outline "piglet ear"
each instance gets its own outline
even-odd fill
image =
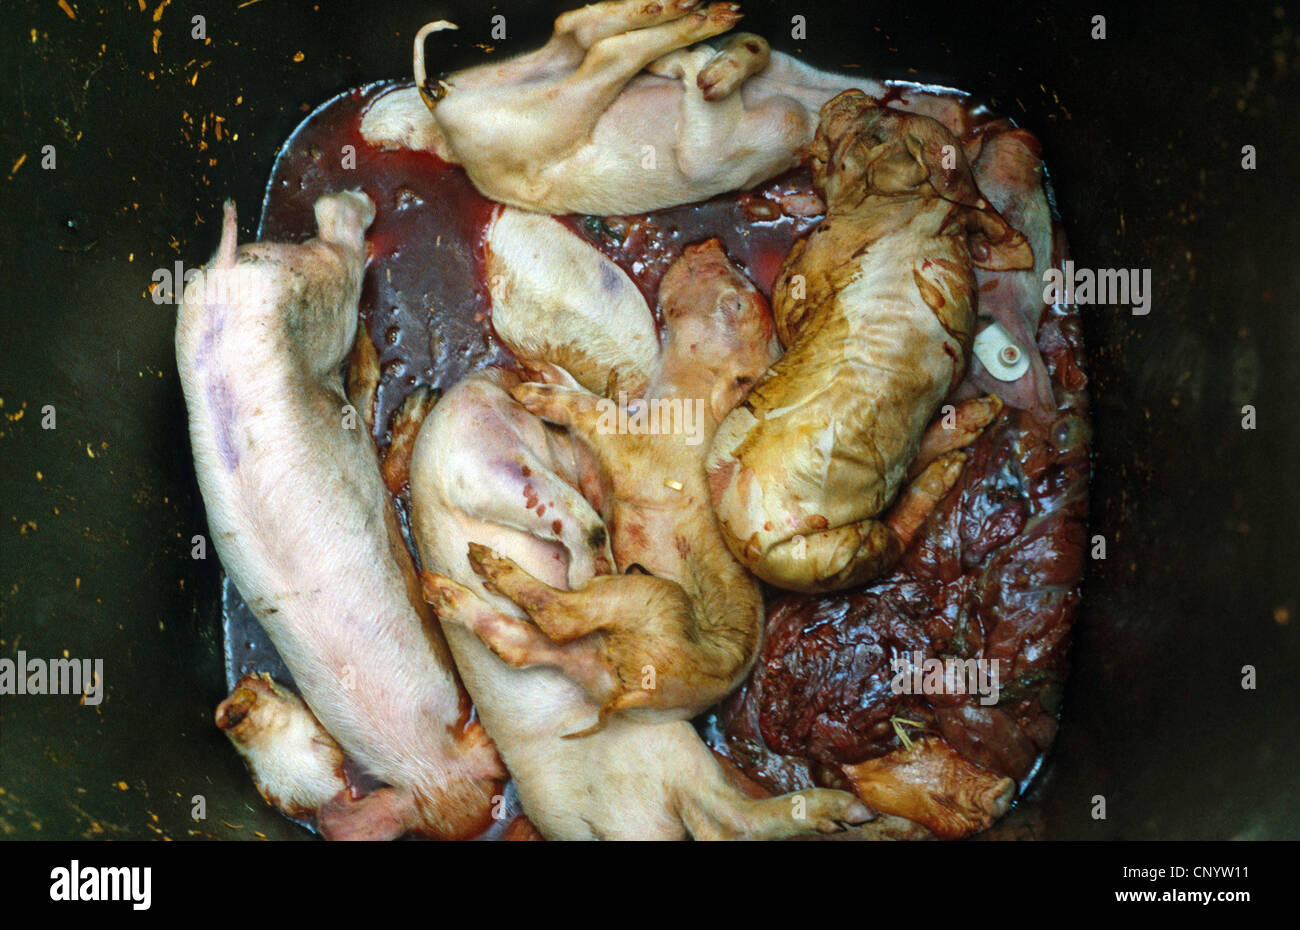
[[[982,197],[979,204],[968,211],[969,244],[972,261],[975,266],[989,271],[1003,271],[1033,269],[1035,258],[1032,249],[1024,235],[1010,226]]]
[[[869,187],[884,194],[896,194],[914,190],[931,177],[931,169],[927,162],[923,143],[913,135],[909,134],[904,137],[902,145],[891,145],[887,153],[871,163],[868,168]]]
[[[909,134],[907,138],[909,151],[914,149],[927,168],[930,182],[938,195],[951,202],[964,207],[972,260],[976,266],[987,270],[1002,271],[1033,268],[1033,252],[1024,235],[1010,226],[990,204],[977,187],[972,172],[957,140],[930,119],[918,125],[921,138]]]

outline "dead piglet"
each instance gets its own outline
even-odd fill
[[[467,377],[449,390],[422,425],[411,462],[412,528],[423,562],[425,592],[435,607],[476,711],[509,768],[527,819],[548,839],[772,839],[834,831],[871,819],[871,812],[845,792],[813,788],[798,795],[754,800],[739,793],[689,721],[633,721],[615,715],[604,727],[578,740],[568,737],[593,727],[602,707],[588,695],[611,686],[597,635],[562,644],[551,641],[514,603],[490,590],[471,566],[466,550],[487,547],[551,589],[580,588],[613,570],[599,482],[565,432],[546,425],[516,402],[505,389],[518,383],[510,373],[493,369]]]
[[[364,235],[375,209],[365,194],[350,192],[324,196],[315,203],[318,237],[300,245],[258,243],[237,248],[234,205],[227,205],[219,255],[187,289],[177,323],[175,350],[188,408],[195,467],[214,543],[222,563],[282,657],[311,713],[359,769],[385,786],[357,800],[342,791],[319,809],[322,834],[336,838],[389,838],[409,831],[442,838],[472,835],[485,826],[503,769],[481,727],[469,722],[469,702],[457,681],[450,656],[424,601],[370,437],[344,395],[340,369],[357,332],[358,303],[367,251]]]
[[[477,547],[470,558],[489,588],[512,599],[555,644],[567,644],[593,635],[600,644],[613,687],[591,695],[602,704],[601,722],[619,710],[654,719],[695,716],[731,691],[750,668],[761,639],[762,603],[758,584],[727,550],[709,506],[703,459],[718,422],[733,408],[776,355],[770,315],[762,295],[727,259],[717,239],[687,248],[664,277],[659,296],[667,336],[659,369],[641,398],[602,398],[577,386],[522,384],[511,393],[535,415],[566,428],[594,455],[610,484],[609,522],[616,564],[625,574],[597,577],[575,590],[564,590],[532,576],[512,561]]]
[[[768,43],[748,34],[718,50],[705,46],[690,47],[730,30],[741,18],[737,3],[685,0],[648,4],[640,0],[619,0],[570,11],[557,19],[552,39],[542,48],[504,63],[458,72],[436,86],[402,91],[381,98],[361,129],[371,144],[404,137],[403,143],[431,148],[444,158],[463,165],[477,188],[494,200],[545,213],[630,214],[709,197],[724,190],[756,184],[794,166],[809,131],[809,116],[798,104],[777,94],[748,105],[737,91],[745,78],[767,65]],[[424,86],[423,38],[452,24],[429,23],[416,39],[416,84]]]
[[[951,450],[937,456],[899,496],[928,424],[964,374],[974,326],[975,268],[1029,267],[1033,258],[1023,236],[1011,229],[978,193],[956,138],[935,120],[885,107],[859,91],[846,91],[825,105],[812,149],[814,182],[829,207],[823,222],[789,252],[773,289],[776,328],[786,351],[718,430],[709,458],[709,485],[718,519],[730,549],[755,574],[772,584],[804,592],[834,590],[862,583],[884,572],[898,559],[921,517],[959,477],[964,453]]]
[[[819,71],[790,56],[772,52],[766,40],[752,33],[731,33],[715,48],[701,42],[727,32],[742,18],[737,4],[683,0],[613,0],[566,12],[556,19],[552,36],[542,48],[504,61],[492,61],[430,82],[425,63],[425,38],[455,25],[442,20],[426,25],[415,37],[415,87],[398,87],[378,98],[363,117],[361,133],[371,146],[429,151],[446,161],[463,165],[476,188],[493,200],[548,214],[630,215],[708,199],[716,194],[753,187],[804,162],[822,104],[846,88],[862,88],[875,96],[892,95],[900,107],[936,117],[960,137],[971,122],[962,95],[943,89]]]

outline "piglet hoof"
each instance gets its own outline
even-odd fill
[[[561,425],[569,425],[568,411],[562,401],[562,389],[553,384],[546,383],[526,382],[510,387],[509,392],[512,397],[533,414],[551,422]]]
[[[831,834],[841,832],[849,827],[863,824],[875,819],[875,813],[859,800],[844,792],[827,789],[818,789],[809,793],[806,815],[820,834]]]
[[[499,586],[498,581],[502,575],[510,571],[512,564],[488,547],[471,541],[468,545],[468,558],[472,569],[484,579],[484,586],[495,593],[509,597]]]
[[[440,619],[451,621],[456,621],[462,614],[468,598],[473,597],[473,592],[449,578],[432,572],[422,571],[421,576],[422,595],[425,601],[431,605]]]
[[[860,800],[853,795],[843,791],[817,788],[771,799],[761,803],[773,806],[773,810],[781,811],[781,817],[788,823],[767,825],[773,839],[813,834],[832,835],[874,820],[877,815]]]
[[[720,2],[710,4],[706,11],[693,13],[697,17],[706,18],[712,25],[729,29],[743,18],[739,3],[731,2]]]
[[[220,703],[216,711],[215,720],[217,727],[224,731],[228,731],[236,727],[242,722],[257,703],[257,694],[247,687],[238,687],[230,696]]]
[[[752,33],[739,33],[728,38],[719,51],[698,74],[696,81],[706,100],[714,101],[727,97],[737,90],[746,79],[764,69],[770,61],[770,46],[766,40]]]
[[[558,593],[530,575],[511,560],[498,554],[488,547],[472,542],[468,544],[468,557],[472,569],[482,577],[485,588],[512,601],[527,613],[535,623],[540,619],[536,614]],[[559,642],[567,642],[575,637],[560,635],[558,630],[552,638]]]

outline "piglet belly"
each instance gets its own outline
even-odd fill
[[[389,536],[386,517],[392,506],[380,479],[377,459],[362,426],[345,428],[343,396],[313,384],[285,383],[275,397],[236,392],[231,416],[242,456],[236,468],[200,467],[200,478],[216,547],[228,572],[280,652],[313,712],[358,762],[390,784],[418,785],[429,762],[453,755],[447,729],[460,717],[457,690],[445,652],[429,634],[407,596],[407,587]]]

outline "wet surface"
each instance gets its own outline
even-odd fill
[[[701,726],[712,744],[773,793],[819,784],[840,785],[834,766],[879,756],[904,745],[893,721],[907,719],[912,736],[940,735],[971,760],[1027,784],[1055,734],[1072,622],[1079,606],[1089,442],[1081,334],[1075,312],[1053,307],[1045,315],[1039,339],[1060,407],[1054,420],[1007,409],[976,443],[962,480],[937,510],[896,572],[859,592],[816,598],[770,590],[767,646],[750,680]],[[360,306],[361,317],[380,354],[382,376],[376,405],[375,442],[386,448],[393,414],[417,385],[447,389],[470,370],[512,360],[490,332],[490,299],[483,281],[483,230],[495,206],[473,191],[462,171],[426,153],[377,151],[364,143],[358,128],[368,104],[392,85],[376,84],[340,95],[314,112],[285,143],[268,184],[259,234],[263,239],[296,242],[315,234],[312,204],[325,192],[360,188],[377,206]],[[731,258],[767,295],[790,245],[818,224],[821,206],[804,169],[750,190],[648,215],[625,217],[564,217],[565,225],[624,268],[654,308],[660,279],[685,246],[717,236]],[[997,707],[947,696],[899,696],[890,689],[890,660],[903,655],[999,660],[1004,693]],[[228,580],[223,588],[229,684],[248,671],[268,672],[287,685],[287,672]],[[972,125],[992,122],[983,110]],[[1056,258],[1066,258],[1062,236]]]
[[[1125,306],[1084,310],[1094,431],[1090,533],[1105,536],[1108,558],[1089,561],[1060,733],[1034,794],[992,831],[1003,837],[1070,839],[1294,838],[1300,834],[1295,695],[1300,681],[1296,564],[1300,489],[1278,476],[1300,453],[1292,400],[1300,394],[1300,271],[1290,245],[1300,240],[1300,216],[1288,195],[1300,164],[1293,100],[1300,98],[1300,39],[1295,10],[1271,3],[1239,8],[1132,6],[1109,11],[1106,41],[1089,38],[1091,12],[1060,2],[989,10],[974,4],[876,6],[830,0],[808,11],[808,39],[791,39],[788,3],[747,0],[745,26],[817,67],[971,87],[1042,139],[1079,264],[1153,271],[1152,313],[1134,317]],[[174,309],[150,299],[154,269],[199,266],[215,248],[223,198],[241,206],[241,240],[252,238],[267,174],[283,142],[316,103],[377,77],[406,75],[413,32],[431,16],[428,4],[398,0],[365,10],[314,0],[280,0],[206,10],[209,39],[195,42],[183,7],[78,4],[74,22],[53,2],[14,10],[0,49],[6,214],[0,226],[0,274],[6,286],[6,360],[0,368],[0,490],[8,536],[0,547],[0,651],[105,658],[104,704],[80,707],[75,697],[0,699],[0,835],[19,838],[308,837],[262,802],[211,715],[226,691],[217,560],[192,558],[193,536],[207,532],[190,457],[172,346]],[[538,47],[563,4],[504,4],[510,39],[493,40],[488,9],[449,4],[462,29],[440,46],[438,68],[452,71]],[[40,429],[42,405],[58,407],[58,429]],[[1241,429],[1242,405],[1258,407],[1259,429]],[[1095,819],[1089,798],[1110,797],[1108,819]],[[1259,669],[1259,689],[1241,687],[1243,665]],[[1243,145],[1258,148],[1258,169],[1242,169]],[[42,168],[43,146],[57,147],[58,169]],[[207,798],[207,819],[194,817],[194,796]]]

